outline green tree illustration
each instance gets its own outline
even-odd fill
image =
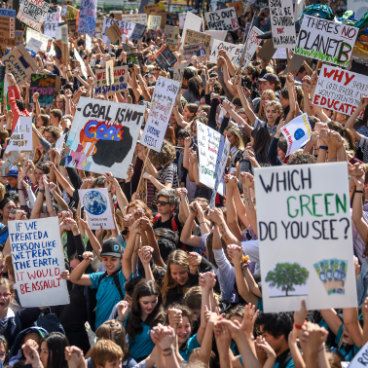
[[[269,271],[266,277],[266,282],[269,282],[271,287],[275,287],[284,291],[286,296],[288,296],[290,292],[295,290],[295,285],[304,285],[306,282],[309,274],[308,270],[297,263],[277,263],[273,271]]]

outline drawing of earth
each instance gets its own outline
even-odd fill
[[[98,191],[93,190],[86,193],[83,198],[83,204],[86,211],[95,216],[101,215],[102,214],[106,211],[107,207],[107,201],[105,197]]]

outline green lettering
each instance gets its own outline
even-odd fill
[[[322,217],[323,215],[324,214],[317,213],[318,207],[318,201],[317,203],[316,198],[322,196],[322,194],[313,194],[312,197],[312,201],[313,215],[317,217]]]
[[[347,201],[347,197],[344,193],[342,199],[337,193],[335,196],[336,207],[337,213],[340,213],[340,209],[343,213],[347,213],[348,208]]]
[[[308,213],[313,216],[313,214],[310,208],[309,209],[310,203],[311,201],[309,196],[307,195],[300,195],[299,199],[300,201],[300,205],[301,215],[304,216],[304,212],[303,209],[307,210],[306,211],[306,212],[310,212]]]
[[[325,206],[325,211],[326,215],[331,216],[335,215],[333,214],[335,213],[330,213],[329,211],[331,204],[329,197],[333,196],[335,194],[331,193],[326,193],[324,198]]]
[[[299,212],[297,209],[295,210],[294,215],[291,213],[290,208],[291,207],[290,204],[290,200],[293,199],[295,200],[297,198],[294,196],[290,196],[289,198],[288,196],[287,202],[287,206],[288,216],[292,218],[294,218],[298,216]]]

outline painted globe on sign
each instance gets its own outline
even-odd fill
[[[93,190],[86,193],[83,198],[83,204],[86,211],[93,215],[97,216],[102,214],[106,211],[107,207],[107,201],[102,194],[98,191]]]

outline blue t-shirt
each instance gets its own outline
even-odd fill
[[[152,351],[154,347],[154,343],[151,339],[150,334],[151,327],[147,324],[141,321],[141,326],[143,329],[140,333],[136,335],[133,341],[129,338],[129,355],[138,362],[146,358]]]
[[[112,276],[107,276],[103,277],[104,272],[96,272],[88,275],[92,284],[90,288],[97,289],[96,298],[96,329],[103,323],[108,319],[114,306],[121,300],[120,294]],[[122,292],[125,293],[125,286],[126,280],[121,270],[117,273],[119,282],[121,286]]]
[[[200,347],[200,345],[197,339],[197,334],[195,334],[189,338],[186,343],[184,347],[179,350],[179,352],[182,358],[187,362],[189,361],[189,358],[191,354],[194,349]]]

